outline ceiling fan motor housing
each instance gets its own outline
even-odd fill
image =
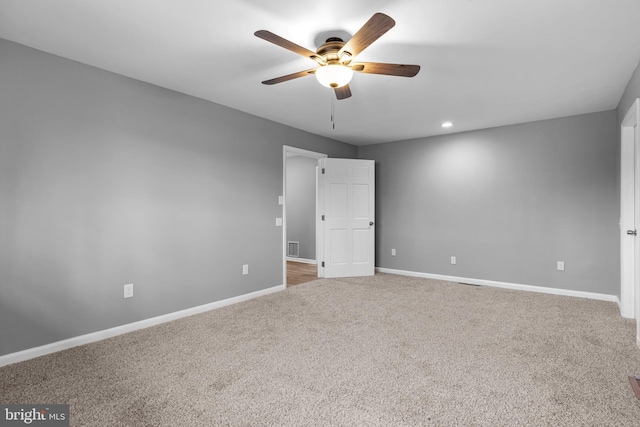
[[[327,39],[325,43],[316,50],[322,61],[320,68],[316,70],[316,76],[319,82],[323,85],[334,89],[348,84],[351,79],[353,72],[346,66],[351,56],[346,54],[340,57],[339,52],[346,43],[340,38],[336,37],[332,37]],[[347,59],[346,62],[340,59]]]
[[[351,56],[348,52],[344,52],[342,59],[339,55],[339,52],[346,43],[340,38],[336,37],[332,37],[327,39],[325,43],[316,50],[316,52],[324,61],[326,65],[333,64],[337,64],[346,65]],[[347,58],[347,61],[343,60]]]

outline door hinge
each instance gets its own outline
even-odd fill
[[[325,261],[321,262],[321,267],[325,267],[325,262],[323,262]]]
[[[321,218],[322,221],[325,221],[325,215],[322,215]]]
[[[325,168],[322,168],[321,173],[324,174],[325,174]]]

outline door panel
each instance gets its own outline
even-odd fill
[[[324,268],[321,270],[325,277],[373,276],[375,267],[375,233],[374,229],[375,203],[375,175],[374,162],[370,160],[336,159],[328,159],[319,160],[319,168],[325,172],[320,175],[321,213],[326,219],[320,223],[323,229],[321,233],[324,237]]]
[[[354,264],[360,264],[369,262],[369,256],[368,252],[370,235],[369,230],[354,230],[353,235],[353,251],[352,255]]]
[[[331,186],[329,194],[331,198],[330,203],[330,216],[335,220],[341,219],[346,220],[348,213],[348,186],[345,184],[331,184]]]
[[[369,185],[355,184],[353,187],[353,195],[354,199],[353,203],[354,207],[354,219],[369,219]]]
[[[328,245],[330,249],[329,254],[330,255],[329,264],[336,266],[339,265],[346,265],[348,261],[348,242],[349,242],[347,229],[332,229],[330,232],[330,238]]]

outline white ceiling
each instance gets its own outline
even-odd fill
[[[640,0],[325,0],[313,2],[286,0],[0,0],[0,37],[77,61],[237,109],[316,134],[358,145],[386,142],[614,109],[640,59]],[[332,32],[353,34],[376,12],[383,12],[395,19],[397,25],[356,58],[363,61],[417,64],[423,68],[414,79],[356,73],[350,85],[354,97],[335,102],[335,130],[330,119],[333,91],[323,87],[311,76],[271,86],[262,85],[260,81],[315,67],[315,62],[253,36],[255,30],[267,29],[313,51]],[[446,131],[439,125],[446,120],[454,121],[454,127]]]

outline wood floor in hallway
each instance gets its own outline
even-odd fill
[[[317,273],[317,266],[318,265],[292,261],[287,261],[287,286],[292,286],[308,282],[314,280],[318,278]]]

